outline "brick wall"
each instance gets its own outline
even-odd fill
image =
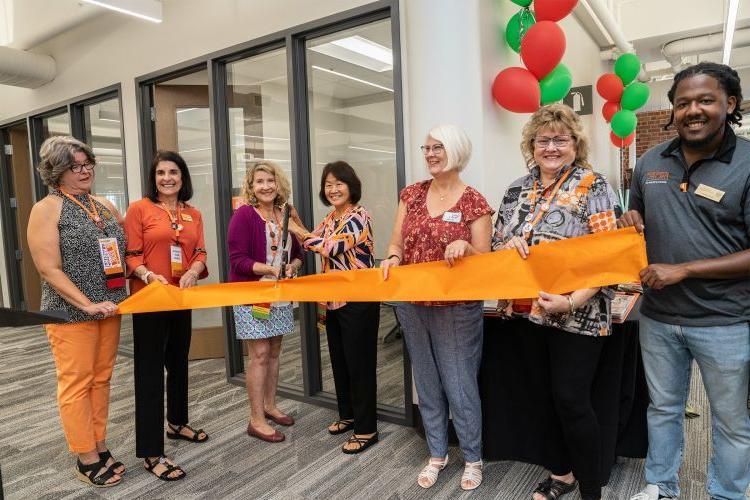
[[[667,130],[663,130],[663,126],[670,120],[671,109],[661,110],[637,113],[638,121],[636,132],[636,160],[642,156],[647,150],[665,141],[673,139],[677,134],[673,126]],[[624,165],[629,165],[629,149],[624,150]],[[632,172],[627,171],[625,181],[628,186]]]

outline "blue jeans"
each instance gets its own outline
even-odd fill
[[[463,455],[467,463],[481,460],[481,443],[482,427],[481,404],[478,386],[478,377],[483,341],[483,322],[481,301],[451,306],[423,306],[400,302],[396,311],[404,335],[412,365],[413,376],[419,401],[419,409],[425,430],[426,440],[432,457],[446,457],[448,450],[448,420],[450,411]]]
[[[684,411],[688,396],[692,359],[697,361],[711,407],[713,452],[708,469],[707,490],[712,498],[730,500],[746,499],[745,492],[750,482],[750,417],[747,406],[748,386],[750,378],[750,327],[746,322],[723,326],[691,327],[662,323],[642,315],[640,322],[640,340],[646,377],[651,401],[648,410],[649,448],[645,466],[645,478],[647,483],[658,485],[662,496],[679,496],[678,471],[681,465],[684,445],[683,427]]]

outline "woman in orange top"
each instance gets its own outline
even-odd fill
[[[126,215],[125,226],[127,241],[126,261],[130,276],[130,293],[135,293],[153,281],[187,288],[195,285],[198,279],[207,277],[206,256],[201,212],[186,203],[193,196],[192,184],[186,163],[178,153],[160,150],[152,163],[145,198],[130,205]],[[136,408],[136,456],[145,459],[144,466],[162,480],[171,481],[185,477],[185,472],[164,456],[164,369],[167,369],[167,438],[203,442],[209,438],[202,429],[195,430],[188,425],[187,389],[188,385],[188,355],[191,337],[191,310],[133,314],[134,372]]]

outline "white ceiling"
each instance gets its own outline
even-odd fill
[[[33,47],[63,32],[100,15],[113,15],[104,9],[90,5],[82,4],[77,0],[0,0],[0,30],[7,29],[7,35],[10,40],[6,45],[12,48],[25,50]]]

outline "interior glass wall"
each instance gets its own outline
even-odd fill
[[[66,112],[52,116],[41,118],[42,132],[42,140],[45,140],[50,137],[65,135],[71,135],[70,115]]]

